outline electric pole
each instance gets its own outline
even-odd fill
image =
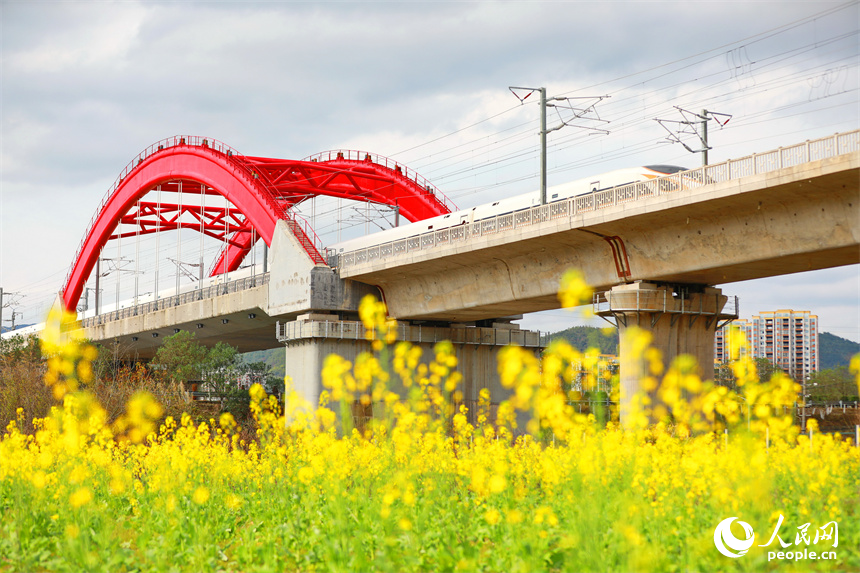
[[[608,120],[600,119],[594,106],[601,100],[611,96],[577,97],[557,97],[547,98],[545,87],[536,88],[512,86],[508,89],[523,103],[533,93],[537,91],[540,95],[540,143],[541,147],[540,164],[540,204],[544,206],[547,202],[547,154],[546,137],[548,133],[558,130],[567,125],[571,125],[574,120],[582,118],[591,112],[596,117],[588,117],[588,119],[609,124]],[[553,107],[557,109],[561,123],[548,130],[546,126],[546,107]],[[584,108],[574,108],[570,102],[578,99],[597,100]],[[572,113],[572,118],[565,120],[561,115],[559,109],[565,109]],[[575,125],[578,127],[608,134],[606,130],[580,125]],[[526,90],[530,92],[521,98],[514,90]],[[560,104],[547,102],[563,102]]]
[[[11,325],[10,331],[14,331],[16,329],[15,322],[16,316],[20,318],[24,317],[23,316],[23,313],[13,310],[12,313],[12,318],[10,319]]]
[[[726,125],[732,116],[727,114],[704,110],[699,114],[674,106],[682,114],[683,120],[654,119],[670,134],[665,138],[673,143],[680,143],[689,153],[702,153],[702,166],[708,166],[708,152],[711,148],[708,144],[708,133],[707,124],[712,118],[721,128]],[[694,149],[689,146],[680,138],[684,135],[692,135],[698,138],[700,149]],[[667,124],[676,124],[675,130],[671,129]],[[696,124],[700,124],[700,129],[697,129]]]
[[[547,133],[546,124],[546,88],[542,86],[539,90],[540,94],[540,142],[541,146],[540,175],[540,204],[545,206],[546,202],[547,175],[546,138]]]
[[[3,309],[6,307],[10,307],[14,304],[16,304],[15,300],[8,302],[4,302],[4,297],[9,298],[16,296],[21,294],[18,292],[4,292],[4,288],[0,287],[0,332],[2,332],[3,316]],[[12,321],[14,327],[14,319],[16,311],[13,310],[13,317]],[[22,316],[20,312],[17,316]]]
[[[76,312],[84,312],[89,310],[89,293],[92,289],[89,287],[85,287],[84,292],[76,308]]]
[[[101,277],[100,268],[101,256],[99,256],[96,261],[95,294],[95,316],[99,315],[100,311],[100,275]]]

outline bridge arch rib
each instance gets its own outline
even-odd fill
[[[324,195],[396,206],[407,220],[414,221],[450,212],[452,206],[446,198],[427,182],[404,167],[384,158],[357,151],[330,152],[299,161],[244,156],[216,140],[193,136],[177,136],[156,143],[139,154],[123,171],[100,205],[81,243],[64,284],[62,299],[65,307],[73,311],[104,245],[111,239],[131,235],[115,233],[120,223],[139,225],[144,233],[175,228],[164,216],[167,212],[175,213],[174,222],[182,215],[182,206],[147,204],[148,213],[161,221],[160,229],[145,228],[141,216],[144,204],[140,199],[156,188],[183,182],[198,186],[201,193],[224,196],[235,207],[214,215],[201,207],[195,215],[200,221],[200,229],[205,232],[203,220],[207,217],[219,219],[217,230],[230,235],[225,248],[212,267],[211,275],[236,270],[259,237],[270,246],[276,222],[283,219],[314,262],[323,265],[322,246],[312,229],[291,215],[289,209],[310,196]],[[130,211],[137,205],[141,207],[133,216]]]

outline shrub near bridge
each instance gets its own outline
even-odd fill
[[[88,355],[75,340],[49,340],[54,356],[47,379],[63,400],[47,418],[33,421],[39,430],[31,437],[10,423],[0,443],[0,570],[436,571],[665,571],[856,570],[860,567],[858,506],[860,449],[831,436],[802,437],[776,404],[794,399],[794,384],[781,376],[760,384],[750,378],[755,368],[738,361],[735,374],[753,412],[748,431],[736,394],[701,381],[683,360],[662,374],[655,360],[651,369],[665,410],[634,414],[632,429],[623,430],[612,421],[603,428],[568,405],[565,392],[583,357],[567,344],[552,345],[540,366],[532,354],[512,346],[500,355],[500,376],[511,393],[491,421],[489,395],[484,391],[474,413],[458,408],[460,383],[452,345],[441,343],[431,364],[418,364],[420,353],[407,343],[394,343],[382,306],[370,300],[362,304],[362,318],[375,332],[375,355],[361,355],[353,365],[334,355],[323,368],[328,408],[311,409],[290,392],[284,416],[278,403],[255,385],[250,405],[259,427],[256,441],[242,442],[230,414],[196,425],[190,417],[162,419],[162,408],[147,393],[134,396],[117,424],[108,424],[100,406],[74,386],[88,375]],[[779,522],[781,540],[793,543],[799,527],[810,522],[809,535],[828,522],[839,523],[836,561],[768,561],[766,542]],[[756,545],[738,559],[726,558],[715,549],[714,528],[732,515],[754,527]],[[373,403],[378,417],[361,431],[349,427],[354,403]],[[514,426],[521,410],[533,415],[527,429]],[[664,416],[672,422],[645,427],[647,414]],[[388,390],[394,379],[406,389],[401,395]],[[829,551],[832,540],[808,546]],[[640,334],[639,344],[647,354],[647,335]]]

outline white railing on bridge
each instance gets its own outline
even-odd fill
[[[242,291],[268,284],[270,275],[266,273],[221,283],[171,296],[160,298],[156,300],[102,313],[92,317],[81,320],[81,327],[86,328],[95,326],[109,322],[137,316],[152,312]]]
[[[667,194],[681,190],[694,189],[743,177],[771,172],[809,162],[860,151],[860,129],[800,143],[795,145],[677,173],[652,180],[639,182],[599,191],[447,228],[423,233],[403,239],[340,254],[328,253],[328,264],[343,269],[376,260],[382,260],[412,252],[430,249],[449,244],[468,242],[473,239],[552,220],[572,217],[579,214]]]

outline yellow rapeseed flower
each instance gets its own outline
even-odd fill
[[[522,511],[518,509],[510,509],[506,514],[506,521],[508,524],[515,525],[520,523],[524,520],[524,515]]]
[[[582,272],[577,269],[572,269],[565,272],[562,277],[558,294],[559,300],[563,308],[571,308],[592,302],[592,290],[585,280]]]
[[[489,489],[491,493],[497,494],[502,492],[506,489],[507,485],[507,481],[505,477],[501,475],[495,474],[490,478],[489,483]]]
[[[89,503],[93,498],[93,494],[91,490],[87,487],[81,487],[72,494],[69,499],[70,505],[75,508],[81,507]]]
[[[203,486],[198,486],[195,490],[192,496],[192,501],[199,505],[203,505],[210,499],[210,494],[209,489]]]

